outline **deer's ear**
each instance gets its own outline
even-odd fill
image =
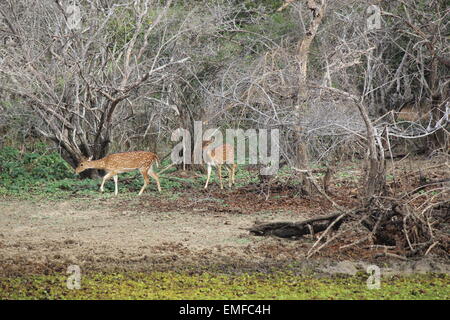
[[[94,156],[90,156],[87,160],[87,161],[91,161],[93,157]]]

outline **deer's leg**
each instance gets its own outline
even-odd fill
[[[232,180],[232,184],[235,184],[235,175],[237,167],[237,164],[233,163],[232,166],[232,176],[231,174]]]
[[[161,189],[159,179],[155,172],[153,170],[153,166],[150,166],[149,170],[148,168],[148,174],[156,181],[157,185],[158,191],[161,192]]]
[[[114,175],[114,173],[112,172],[108,172],[103,178],[100,188],[100,191],[103,192],[104,192],[104,183]]]
[[[140,169],[140,171],[143,176],[144,180],[144,184],[140,191],[138,195],[142,195],[143,192],[149,183],[148,169],[146,168],[144,169]]]
[[[232,168],[230,166],[226,165],[226,168],[228,172],[228,183],[230,189],[232,186]]]
[[[217,168],[220,185],[220,188],[223,189],[222,175],[221,172],[222,166],[219,164],[217,164]]]
[[[210,164],[208,164],[207,167],[207,178],[206,183],[204,187],[204,189],[207,189],[208,184],[210,179],[212,168]]]
[[[115,196],[119,195],[118,194],[118,176],[117,174],[113,176],[115,184]]]

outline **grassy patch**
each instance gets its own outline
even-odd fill
[[[7,147],[0,149],[0,196],[22,199],[31,197],[39,199],[64,199],[82,196],[108,197],[114,190],[114,183],[112,179],[105,183],[105,195],[99,196],[99,187],[102,179],[80,179],[66,161],[57,153],[48,151],[47,147],[41,144],[32,152],[21,153],[18,149]],[[178,190],[183,190],[187,188],[202,189],[206,181],[206,174],[186,178],[173,175],[176,169],[172,168],[160,175],[160,182],[163,190],[176,200]],[[119,174],[119,194],[130,193],[138,193],[143,184],[143,176],[136,170],[131,172]],[[241,165],[236,174],[237,186],[243,186],[258,180],[257,175],[246,170]],[[151,180],[146,192],[157,192],[155,181]],[[214,170],[209,183],[218,184],[217,170]],[[164,161],[156,171],[156,173],[169,165],[171,161]],[[223,168],[223,173],[225,180],[224,185],[228,185],[228,172]]]
[[[109,198],[114,191],[114,183],[112,179],[105,183],[105,193],[100,195],[99,188],[102,179],[81,179],[68,164],[58,153],[49,151],[48,146],[40,144],[31,152],[22,152],[17,149],[6,147],[0,150],[0,196],[21,199],[33,198],[42,200],[46,199],[57,200],[84,197]],[[206,181],[206,174],[194,174],[187,177],[181,177],[176,175],[176,168],[173,167],[164,172],[160,177],[160,181],[163,192],[167,197],[177,200],[179,191],[187,189],[202,189]],[[131,172],[119,174],[119,196],[129,193],[137,194],[143,185],[143,176],[136,170]],[[236,173],[236,183],[233,189],[259,183],[258,171],[250,169],[248,165],[238,165]],[[301,182],[295,178],[295,172],[286,165],[277,172],[276,178],[281,184],[295,186]],[[218,185],[219,181],[215,167],[211,176],[210,185]],[[156,183],[152,179],[145,192],[157,192]],[[224,187],[228,189],[228,171],[223,168]],[[171,160],[165,160],[156,170],[156,173],[169,165]],[[340,177],[352,177],[350,173],[343,172]]]
[[[441,274],[430,274],[406,276],[397,276],[383,277],[381,281],[381,288],[369,290],[366,284],[367,274],[359,274],[355,276],[337,276],[330,278],[321,278],[297,275],[285,272],[281,273],[265,274],[260,273],[232,275],[204,273],[191,275],[186,273],[168,272],[152,272],[154,273],[106,274],[98,273],[84,276],[81,280],[81,289],[69,290],[66,285],[67,275],[32,276],[16,278],[0,278],[0,299],[172,299],[176,300],[181,299],[442,299],[449,299],[449,275]]]

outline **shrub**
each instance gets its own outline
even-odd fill
[[[37,151],[22,154],[16,149],[11,147],[7,147],[0,149],[0,190],[21,191],[28,190],[30,186],[39,185],[47,182],[60,180],[74,177],[73,169],[56,152],[46,154],[45,149],[40,146]]]

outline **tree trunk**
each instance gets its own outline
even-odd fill
[[[326,5],[326,0],[308,0],[307,5],[313,16],[312,20],[307,30],[303,39],[299,42],[297,50],[297,60],[299,71],[299,79],[298,83],[299,87],[298,96],[297,112],[298,122],[303,116],[304,112],[308,111],[309,106],[307,101],[308,97],[307,84],[307,74],[308,58],[311,45],[317,33],[318,28],[322,21],[325,13]],[[295,138],[297,142],[296,166],[302,170],[309,170],[309,161],[308,146],[306,142],[306,135],[303,128],[299,123],[295,129]],[[300,173],[300,182],[305,193],[309,194],[313,191],[312,186],[305,173]]]

